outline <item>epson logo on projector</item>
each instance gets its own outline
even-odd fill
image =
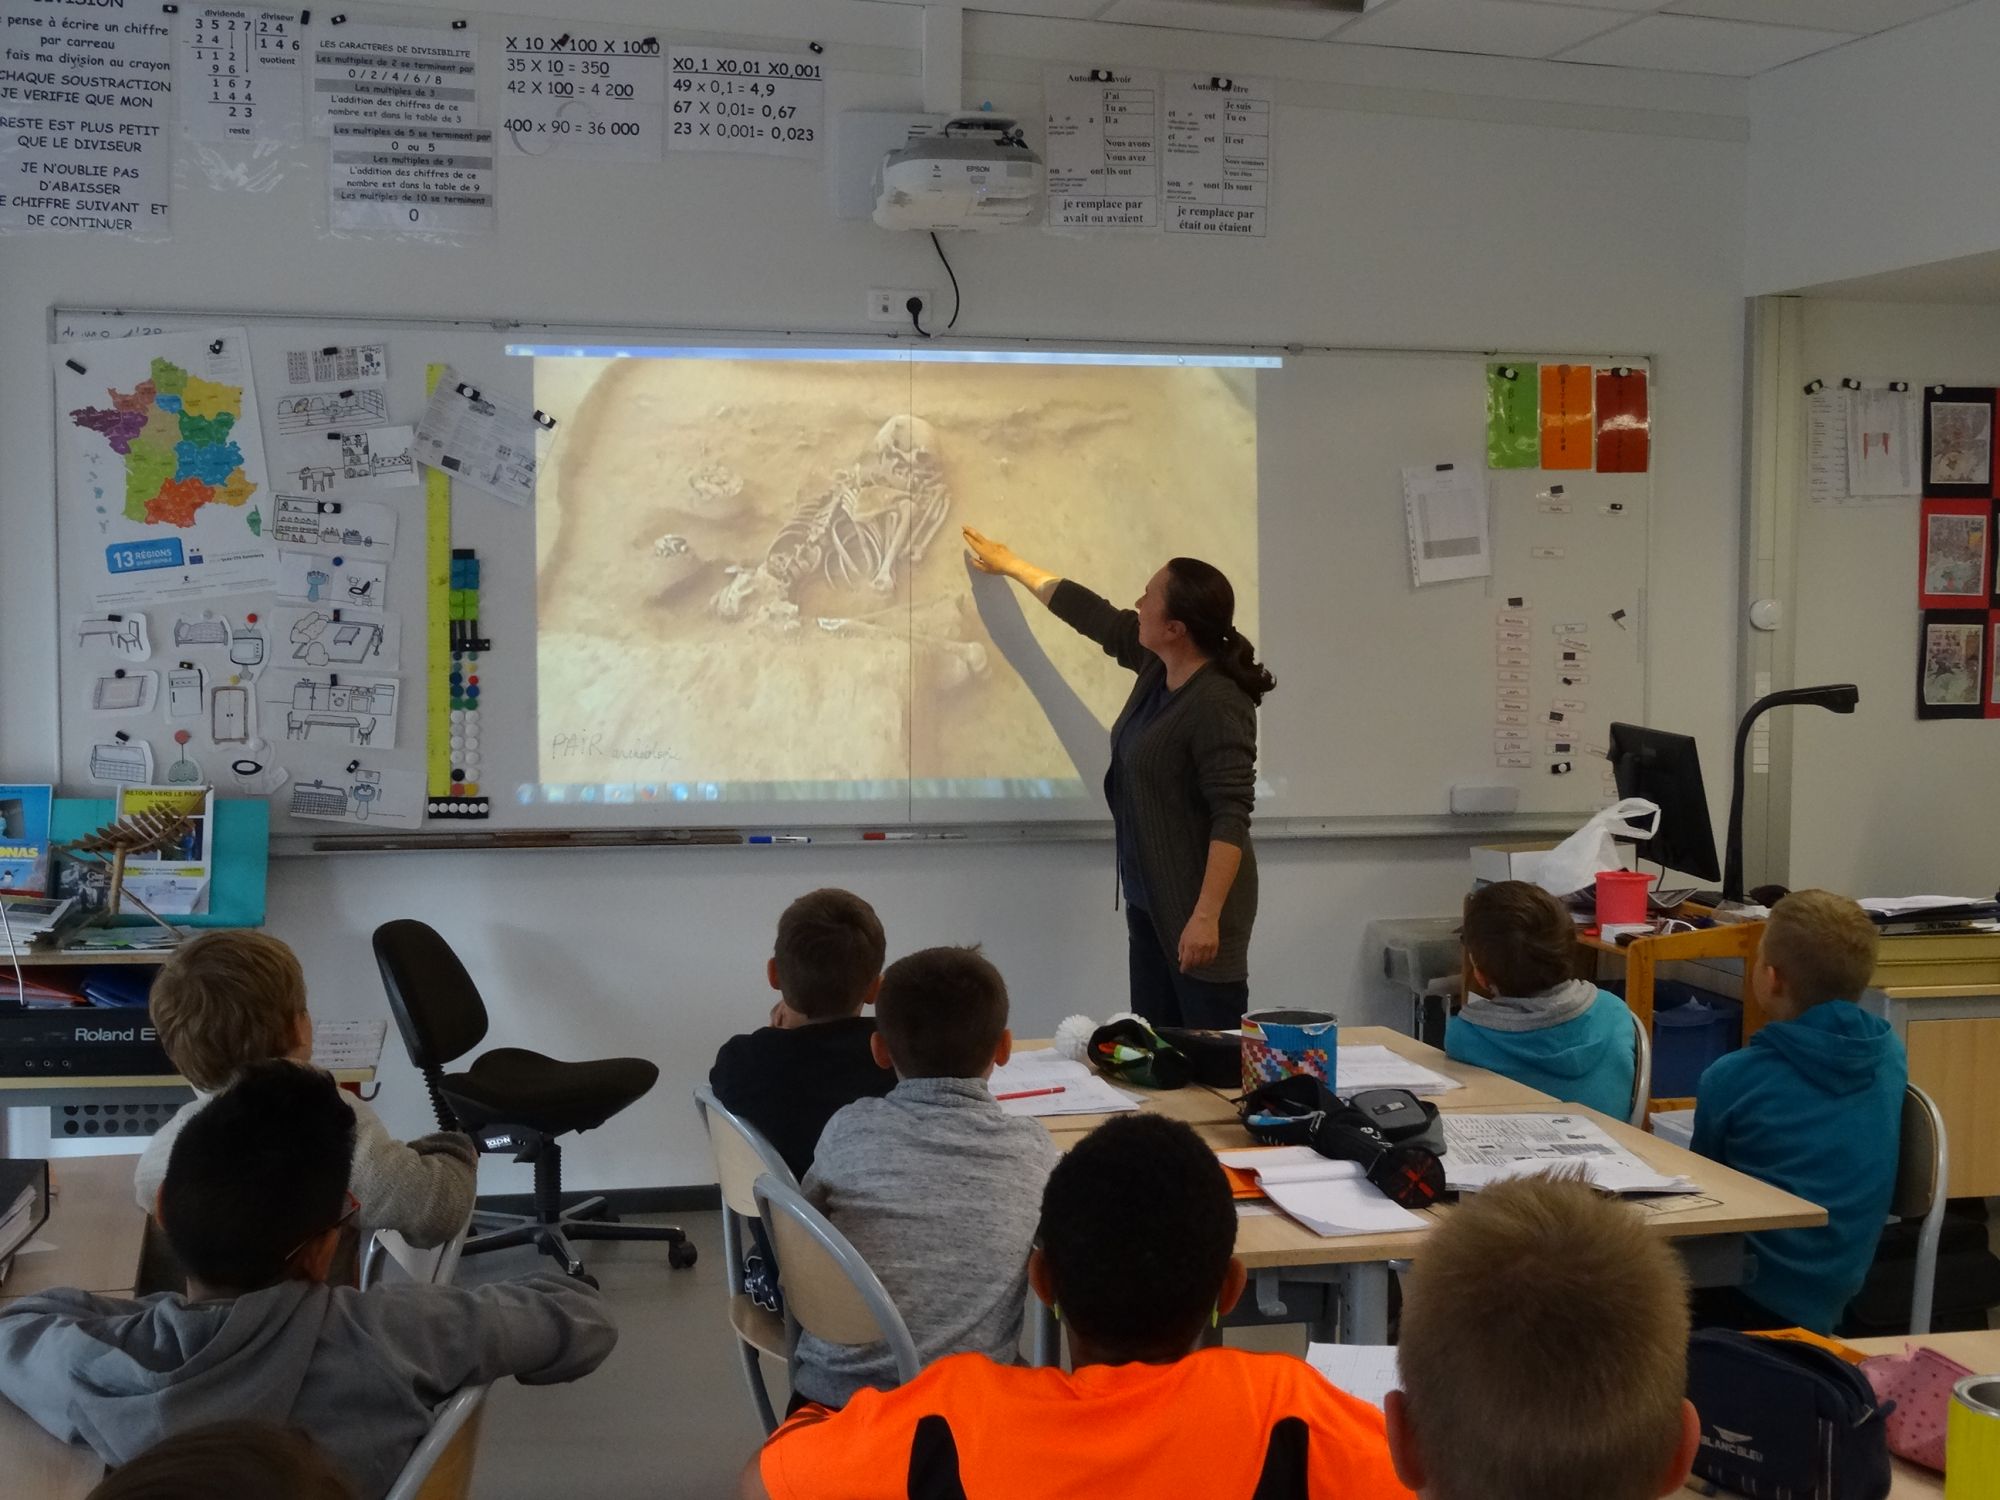
[[[134,1027],[122,1029],[93,1027],[78,1027],[74,1033],[74,1040],[78,1042],[151,1042],[156,1039],[156,1030],[150,1027]]]

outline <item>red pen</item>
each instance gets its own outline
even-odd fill
[[[1060,1094],[1066,1092],[1066,1086],[1053,1086],[1000,1094],[995,1096],[996,1102],[1014,1100]]]

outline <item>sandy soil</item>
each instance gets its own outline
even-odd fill
[[[543,470],[538,501],[539,686],[544,778],[553,781],[777,781],[927,778],[1073,778],[1075,771],[1026,687],[986,638],[971,602],[957,526],[968,523],[1125,604],[1167,555],[1197,554],[1225,569],[1239,592],[1238,624],[1257,635],[1255,411],[1216,371],[1142,368],[662,360],[538,360],[536,404],[567,416]],[[755,566],[802,498],[823,494],[835,469],[858,462],[887,417],[913,411],[934,429],[951,510],[921,563],[900,565],[891,595],[836,588],[817,573],[791,591],[805,627],[789,634],[713,614],[710,600],[728,581],[726,565]],[[1027,600],[1035,635],[1071,684],[1108,725],[1131,682],[1097,650]],[[988,670],[968,678],[943,654],[901,639],[832,637],[814,619],[887,611],[891,620],[987,645]],[[738,495],[704,494],[689,478],[719,466],[744,480]],[[667,533],[687,538],[698,567],[659,558],[654,541]]]

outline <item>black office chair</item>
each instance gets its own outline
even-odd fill
[[[489,1049],[461,1073],[443,1070],[480,1043],[488,1032],[488,1016],[479,992],[449,944],[425,922],[399,918],[375,929],[373,945],[389,1002],[409,1055],[426,1080],[440,1129],[467,1131],[482,1153],[507,1154],[534,1167],[534,1214],[526,1215],[476,1211],[464,1256],[530,1243],[559,1262],[572,1277],[586,1274],[568,1239],[665,1241],[670,1265],[677,1269],[695,1264],[697,1250],[680,1227],[629,1226],[618,1222],[601,1195],[563,1207],[559,1135],[595,1128],[649,1092],[659,1077],[655,1063],[626,1057],[571,1064],[516,1047]]]

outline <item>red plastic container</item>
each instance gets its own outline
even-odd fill
[[[1598,872],[1596,879],[1596,913],[1598,926],[1643,924],[1648,921],[1647,904],[1647,891],[1655,876],[1642,872],[1617,870]]]

